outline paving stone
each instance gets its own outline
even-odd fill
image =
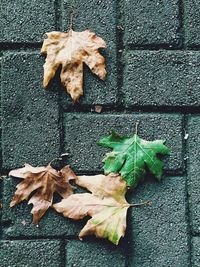
[[[192,47],[199,46],[200,44],[200,23],[199,19],[200,13],[200,1],[198,0],[185,0],[184,3],[184,14],[185,34],[185,41],[187,46]]]
[[[189,267],[189,261],[188,227],[187,223],[186,208],[186,186],[184,177],[166,177],[159,183],[150,180],[137,188],[134,192],[130,192],[129,198],[129,203],[140,203],[141,201],[148,200],[152,202],[150,206],[131,209],[129,216],[128,224],[131,229],[129,229],[129,238],[133,237],[129,247],[130,258],[127,266],[142,267],[153,267],[157,266],[162,267]]]
[[[142,138],[149,140],[160,139],[165,139],[167,144],[171,149],[171,155],[165,158],[165,169],[171,172],[178,172],[182,170],[182,116],[174,114],[146,114],[148,113],[140,114],[136,113],[128,114],[85,114],[67,113],[64,118],[65,136],[65,140],[63,150],[63,152],[69,151],[69,162],[76,171],[87,171],[91,172],[102,171],[102,160],[108,150],[100,147],[96,144],[102,137],[110,134],[113,129],[122,134],[132,135],[135,130],[135,125],[137,121],[140,121],[139,134]]]
[[[180,27],[179,18],[179,0],[172,1],[164,0],[155,0],[149,1],[143,0],[137,1],[127,0],[124,2],[125,8],[124,6],[125,33],[124,38],[125,44],[144,45],[150,44],[153,45],[176,45],[179,40],[179,25]]]
[[[84,224],[84,221],[75,221],[68,219],[64,217],[60,214],[55,212],[54,210],[50,208],[41,219],[39,223],[39,227],[36,227],[32,222],[32,214],[30,213],[33,205],[28,205],[28,201],[24,201],[21,203],[11,208],[10,209],[9,204],[13,196],[16,189],[16,185],[20,182],[21,179],[5,177],[3,180],[4,181],[2,202],[3,202],[2,217],[2,221],[3,225],[2,230],[2,234],[3,238],[7,238],[12,237],[16,238],[37,237],[66,237],[70,235],[77,236]],[[54,203],[60,202],[60,198],[55,194]]]
[[[200,184],[199,176],[200,168],[200,149],[199,145],[200,141],[200,116],[198,115],[196,116],[190,116],[188,122],[188,131],[189,135],[188,142],[188,158],[189,156],[188,163],[188,190],[189,198],[190,210],[190,214],[192,229],[194,233],[200,233],[200,196],[199,198]]]
[[[191,251],[192,257],[192,265],[190,266],[195,267],[199,267],[200,265],[200,238],[198,237],[193,237],[192,240],[192,247],[191,245],[192,253]]]
[[[10,241],[0,241],[0,266],[3,267],[61,267],[61,249],[60,251],[61,246],[60,241],[54,240],[42,240],[38,241],[34,240],[20,240]]]
[[[55,24],[56,20],[54,7],[55,1],[53,0],[42,1],[38,2],[37,0],[27,1],[29,0],[19,0],[15,1],[9,0],[1,0],[0,19],[1,28],[0,35],[0,42],[7,42],[15,43],[13,42],[22,43],[32,43],[41,42],[43,39],[43,34],[46,32],[55,30]]]
[[[110,0],[106,1],[92,0],[74,2],[72,4],[74,8],[73,27],[75,31],[83,31],[86,29],[90,29],[94,32],[100,37],[104,39],[107,44],[107,49],[103,49],[102,52],[106,59],[106,63],[107,77],[105,81],[102,81],[94,75],[91,72],[88,67],[85,68],[84,73],[84,94],[80,100],[80,104],[88,105],[92,105],[99,104],[106,105],[115,104],[117,100],[117,63],[116,46],[117,42],[116,37],[116,16],[115,1]],[[63,30],[67,31],[69,19],[69,15],[71,8],[71,1],[67,0],[68,1],[64,0],[63,19]],[[62,92],[61,101],[63,108],[66,108],[73,103],[67,93]]]
[[[82,241],[76,240],[68,241],[67,245],[66,246],[66,256],[67,262],[66,266],[93,267],[103,267],[101,266],[108,267],[117,266],[121,267],[125,267],[125,256],[123,250],[119,247],[121,246],[116,246],[112,244],[107,241],[91,239],[91,241]]]
[[[123,88],[125,97],[126,106],[163,106],[161,107],[170,106],[185,106],[200,107],[200,54],[196,51],[144,51],[134,51],[126,54],[126,64],[124,76],[124,84]]]
[[[2,68],[2,81],[1,85],[2,95],[2,139],[3,161],[3,168],[8,169],[19,167],[27,163],[35,165],[42,165],[47,163],[59,155],[60,143],[58,96],[56,92],[52,90],[44,90],[42,87],[42,80],[43,70],[42,66],[44,59],[37,53],[31,53],[21,52],[19,53],[9,53],[3,57]]]

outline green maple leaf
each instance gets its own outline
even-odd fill
[[[105,174],[114,173],[120,173],[123,179],[127,182],[128,186],[136,187],[139,182],[143,180],[147,172],[148,167],[149,172],[153,174],[159,182],[163,173],[163,162],[158,158],[158,154],[169,154],[170,150],[167,146],[164,145],[164,140],[147,141],[142,139],[136,134],[131,137],[124,136],[122,137],[113,131],[111,135],[103,138],[99,141],[99,145],[107,148],[111,148],[113,152],[107,153],[107,154],[103,161],[104,163],[104,170]]]

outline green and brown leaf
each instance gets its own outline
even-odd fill
[[[103,238],[107,238],[113,243],[118,245],[120,238],[124,236],[126,227],[126,219],[127,211],[130,205],[127,202],[125,198],[125,194],[127,190],[126,182],[118,175],[114,174],[111,174],[107,176],[103,175],[89,176],[79,176],[76,181],[78,185],[85,188],[89,190],[92,194],[88,193],[76,194],[70,196],[66,199],[64,199],[59,203],[53,205],[56,211],[62,213],[66,217],[78,220],[88,216],[92,217],[87,223],[81,231],[79,235],[80,239],[85,236],[94,234],[98,237]]]

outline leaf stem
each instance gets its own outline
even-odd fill
[[[144,202],[133,204],[126,204],[114,205],[104,204],[94,203],[88,204],[84,204],[84,206],[99,206],[114,207],[139,207],[145,205],[150,205],[151,203],[150,201],[146,201]]]
[[[138,121],[136,122],[135,131],[136,136],[138,132],[138,126],[140,122],[141,121]]]
[[[69,22],[68,26],[68,30],[69,32],[73,30],[73,17],[75,12],[74,7],[74,1],[71,2],[70,13]]]
[[[70,14],[69,23],[69,31],[71,31],[73,27],[73,19],[74,11],[73,8]]]
[[[51,166],[52,163],[57,160],[61,161],[62,159],[62,157],[57,157],[53,159],[49,162],[48,166],[49,164]]]
[[[151,205],[151,201],[147,201],[143,202],[134,204],[129,204],[130,207],[137,207],[145,205]]]

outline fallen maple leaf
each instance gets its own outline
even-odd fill
[[[126,227],[126,219],[127,211],[130,205],[127,202],[125,198],[125,194],[127,190],[127,186],[125,181],[118,175],[112,174],[107,176],[103,175],[89,176],[79,176],[75,182],[80,186],[88,189],[92,194],[88,193],[74,194],[63,200],[59,203],[53,205],[57,212],[63,213],[64,216],[70,218],[77,220],[81,219],[88,215],[92,217],[87,223],[81,231],[79,235],[80,238],[85,237],[83,236],[94,234],[98,237],[103,238],[107,238],[115,244],[118,244],[120,238],[124,236]]]
[[[25,167],[13,170],[8,175],[12,176],[25,179],[17,185],[17,189],[13,198],[10,204],[10,208],[15,205],[28,198],[31,193],[36,190],[35,194],[29,200],[28,204],[33,204],[33,207],[31,211],[33,215],[33,220],[34,224],[38,225],[38,223],[41,218],[45,213],[48,208],[52,205],[54,191],[55,192],[59,193],[64,199],[73,193],[72,188],[69,183],[69,180],[77,178],[76,176],[69,166],[66,166],[59,171],[57,171],[49,165],[46,167],[33,167],[26,163]]]
[[[43,84],[45,88],[54,76],[56,71],[61,64],[62,66],[61,73],[60,75],[62,84],[64,85],[67,91],[71,96],[74,102],[78,100],[83,93],[83,63],[87,64],[91,71],[98,76],[103,80],[105,79],[106,75],[105,64],[105,60],[103,56],[99,53],[98,48],[106,48],[106,44],[102,38],[98,37],[93,33],[88,30],[81,32],[75,32],[72,30],[66,33],[58,32],[51,32],[46,34],[48,38],[44,40],[41,52],[47,54],[46,61],[44,65],[44,79]]]
[[[122,137],[113,131],[111,135],[107,137],[101,139],[98,144],[102,146],[107,148],[111,148],[113,151],[107,154],[104,160],[104,170],[105,174],[114,173],[120,173],[122,177],[127,183],[128,186],[136,187],[139,181],[143,180],[146,174],[146,167],[148,167],[149,171],[154,175],[157,180],[160,180],[163,172],[163,162],[158,158],[158,154],[169,154],[170,151],[168,147],[164,145],[164,140],[147,141],[142,139],[136,134],[131,137],[124,136]]]

